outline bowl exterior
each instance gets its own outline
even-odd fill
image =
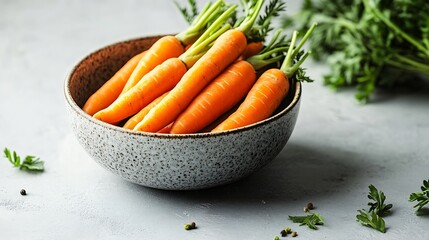
[[[127,130],[98,121],[87,114],[81,109],[87,98],[106,81],[130,58],[134,55],[149,48],[160,36],[154,36],[117,43],[103,48],[89,55],[76,65],[66,80],[64,87],[66,99],[72,121],[72,128],[78,140],[83,147],[95,161],[105,168],[128,181],[152,188],[176,190],[202,189],[225,184],[242,178],[261,168],[278,155],[290,137],[296,122],[299,110],[301,91],[301,83],[296,83],[293,87],[289,99],[284,101],[281,111],[267,120],[239,129],[215,134],[207,133],[181,135],[144,133]]]
[[[97,124],[70,108],[73,129],[80,143],[83,147],[95,161],[105,168],[128,181],[153,188],[176,190],[202,189],[221,185],[238,180],[261,168],[278,155],[290,137],[297,119],[299,108],[299,103],[287,114],[267,124],[255,127],[250,130],[245,131],[229,132],[225,134],[219,134],[210,136],[176,137],[169,135],[162,137],[155,137],[151,135],[134,134],[130,132],[120,131],[114,127],[107,127],[102,124]]]

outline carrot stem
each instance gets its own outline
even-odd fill
[[[228,24],[222,26],[229,18],[232,13],[234,12],[238,5],[232,5],[220,16],[210,26],[184,54],[180,57],[182,61],[187,62],[186,59],[190,59],[201,54],[208,50],[211,45],[220,35],[232,27]],[[189,62],[192,66],[192,60],[189,60]]]
[[[212,4],[208,3],[204,9],[197,17],[189,27],[184,31],[180,33],[175,36],[179,41],[186,45],[190,44],[196,37],[200,36],[203,31],[207,28],[208,23],[216,19],[223,9],[222,6],[225,4],[223,0],[219,0]]]
[[[293,60],[300,51],[300,50],[304,44],[306,42],[317,25],[317,23],[313,23],[313,24],[310,28],[306,33],[296,48],[295,49],[295,45],[298,33],[299,32],[295,31],[294,30],[290,46],[285,59],[283,63],[280,68],[280,70],[284,72],[289,78],[298,70],[300,66],[308,56],[311,52],[307,52],[298,62],[294,63],[293,64]]]
[[[179,57],[186,65],[188,69],[192,67],[195,63],[199,59],[206,53],[211,46],[212,44],[218,37],[231,28],[230,24],[226,24],[218,30],[212,34],[209,38],[206,39],[195,48],[192,51],[198,54],[188,53],[190,54],[185,54]]]
[[[281,35],[282,31],[283,30],[278,30],[273,37],[273,38],[266,47],[264,47],[260,53],[249,58],[246,60],[253,66],[255,70],[259,70],[268,65],[278,62],[282,61],[284,59],[284,55],[283,53],[290,49],[287,45],[286,40],[285,42],[285,37]]]
[[[244,9],[245,9],[246,16],[245,18],[237,28],[237,30],[241,31],[242,32],[246,35],[248,35],[248,34],[251,29],[253,25],[253,24],[257,18],[262,7],[264,2],[264,0],[257,0],[257,1],[254,6],[250,7],[250,10],[247,10],[249,9],[245,7]],[[242,4],[246,4],[246,2],[242,0]]]

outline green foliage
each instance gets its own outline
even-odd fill
[[[413,207],[416,208],[418,213],[425,205],[429,203],[429,179],[423,181],[423,185],[421,187],[422,192],[419,192],[411,193],[409,197],[409,201],[412,202],[417,201],[418,203]]]
[[[357,216],[356,214],[357,221],[361,223],[361,224],[372,228],[384,233],[386,232],[385,223],[382,217],[381,217],[374,212],[367,212],[364,210],[358,210],[359,214]]]
[[[372,200],[376,202],[369,202],[368,204],[370,207],[369,212],[375,212],[377,215],[382,216],[388,213],[393,206],[392,204],[384,204],[386,198],[383,192],[378,190],[377,189],[374,185],[370,185],[369,188],[369,193],[368,197],[371,201]]]
[[[357,91],[356,98],[363,103],[368,101],[376,87],[390,87],[406,81],[412,77],[429,74],[429,13],[429,5],[426,0],[323,0],[317,1],[305,0],[301,10],[293,17],[284,18],[283,23],[285,27],[293,27],[305,32],[314,21],[319,23],[318,27],[314,32],[311,39],[312,45],[312,56],[317,60],[322,60],[330,66],[330,73],[324,77],[324,83],[334,89],[350,85],[357,85]]]
[[[197,5],[196,0],[188,0],[189,8],[189,9],[186,7],[181,7],[176,1],[175,3],[177,7],[188,24],[191,24],[198,15],[199,14]]]
[[[372,183],[369,187],[369,191],[368,198],[376,202],[370,202],[367,204],[371,207],[368,212],[364,210],[358,210],[359,215],[356,215],[357,221],[364,225],[372,228],[384,233],[386,232],[385,223],[382,217],[391,211],[389,210],[394,206],[391,204],[384,204],[386,198],[383,192],[378,190]]]
[[[42,161],[34,156],[27,156],[25,157],[23,162],[21,164],[21,158],[15,151],[11,152],[8,148],[4,148],[4,157],[8,159],[13,165],[15,167],[19,167],[20,170],[33,171],[44,171],[44,161]]]
[[[263,14],[261,14],[252,28],[253,33],[249,35],[252,37],[248,41],[253,42],[264,41],[267,36],[273,29],[272,25],[271,23],[273,18],[278,17],[284,10],[285,12],[285,2],[282,0],[271,0],[266,6]]]
[[[310,228],[316,230],[319,228],[315,225],[323,225],[324,223],[322,216],[316,213],[312,213],[305,216],[289,216],[289,220],[293,221],[295,223],[299,223],[300,225],[301,226],[306,225]]]

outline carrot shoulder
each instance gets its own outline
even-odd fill
[[[90,97],[83,106],[83,110],[87,113],[92,116],[97,112],[109,106],[120,94],[132,72],[135,68],[145,52],[142,52],[132,58],[105,83],[93,94]]]

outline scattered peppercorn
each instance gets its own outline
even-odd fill
[[[291,228],[287,227],[288,228],[285,228],[286,233],[289,233],[287,234],[291,233],[292,233],[292,232]]]
[[[306,207],[308,210],[313,210],[314,208],[314,206],[312,202],[309,202]]]
[[[22,196],[27,195],[26,190],[25,189],[21,189],[20,193]]]
[[[294,237],[298,236],[297,232],[293,232],[292,231],[291,236]]]
[[[303,210],[304,212],[308,212],[309,211],[308,207],[304,207]]]
[[[287,235],[287,233],[285,229],[283,229],[280,233],[282,237],[286,237]]]
[[[184,226],[185,230],[189,230],[196,229],[196,225],[195,222],[190,223],[192,224],[185,224]]]
[[[275,235],[274,240],[280,240],[278,236],[276,236]]]

